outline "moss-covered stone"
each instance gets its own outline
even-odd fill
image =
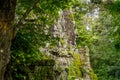
[[[92,69],[90,73],[91,79],[92,80],[98,80],[98,78],[96,74],[95,74],[93,70]]]
[[[35,63],[39,65],[37,66],[35,66],[35,73],[34,71],[35,80],[54,80],[54,72],[53,67],[55,63],[55,61],[50,59],[51,60],[42,60],[38,62]]]
[[[82,74],[80,66],[81,66],[80,55],[81,54],[75,53],[73,55],[74,59],[71,63],[71,65],[69,67],[69,79],[74,80],[76,78],[82,77]]]

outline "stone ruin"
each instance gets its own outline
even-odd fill
[[[72,11],[71,9],[68,10],[61,10],[59,13],[59,18],[52,28],[51,30],[52,36],[53,37],[59,37],[60,39],[57,44],[55,48],[49,48],[49,45],[47,45],[44,51],[46,54],[48,56],[55,61],[55,63],[52,70],[53,70],[53,79],[45,79],[48,80],[68,80],[69,68],[70,64],[72,61],[74,59],[72,54],[70,53],[69,52],[79,53],[80,57],[80,61],[84,64],[81,64],[81,68],[84,70],[83,75],[81,79],[85,80],[92,80],[90,74],[91,69],[89,57],[89,49],[86,45],[85,48],[78,49],[77,50],[75,46],[76,44],[76,39],[77,31],[75,25],[75,23]],[[80,80],[80,79],[76,79],[79,80]]]

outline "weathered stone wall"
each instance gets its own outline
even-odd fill
[[[52,33],[55,38],[56,36],[62,38],[66,41],[68,42],[66,42],[67,44],[65,45],[71,45],[69,44],[75,45],[76,34],[76,30],[75,23],[73,15],[72,10],[68,9],[70,10],[66,10],[62,11],[63,10],[59,11],[59,14],[60,16],[57,22],[53,27],[53,32]]]
[[[53,69],[54,71],[54,80],[69,80],[68,78],[69,72],[69,68],[71,64],[72,62],[73,64],[73,62],[76,57],[73,56],[73,54],[81,55],[80,56],[80,57],[79,61],[76,62],[82,62],[83,63],[79,63],[82,65],[77,65],[78,69],[81,73],[81,75],[77,78],[73,78],[73,80],[75,79],[82,80],[80,79],[87,80],[94,80],[91,77],[91,70],[92,70],[90,65],[89,54],[89,48],[87,46],[84,48],[78,49],[77,50],[75,46],[76,44],[75,42],[77,33],[76,30],[77,32],[75,25],[75,23],[72,11],[71,9],[67,10],[61,10],[59,13],[59,18],[52,28],[51,32],[53,37],[56,38],[54,37],[59,37],[60,39],[57,44],[57,45],[52,48],[47,44],[47,45],[43,52],[47,53],[46,54],[46,55],[55,60],[55,64]],[[79,68],[81,68],[81,71],[80,69]],[[74,63],[76,64],[78,63]]]
[[[85,47],[80,49],[79,51],[80,55],[80,60],[82,61],[82,65],[81,66],[84,72],[83,73],[83,79],[86,80],[91,80],[91,77],[90,73],[91,69],[89,55],[89,49],[86,45]]]
[[[75,31],[75,24],[72,12],[71,10],[66,10],[62,11],[62,10],[59,12],[60,16],[57,22],[53,27],[53,33],[52,33],[54,37],[60,37],[61,39],[58,43],[57,48],[56,46],[58,53],[59,56],[57,56],[53,55],[56,62],[55,67],[54,65],[55,75],[55,79],[53,80],[68,80],[68,74],[69,68],[68,68],[72,59],[72,55],[69,53],[68,52],[68,51],[73,50],[74,50],[75,38],[75,34],[76,36]],[[52,52],[51,54],[53,54]]]
[[[34,71],[33,75],[34,73],[34,79],[29,79],[32,80],[54,80],[54,74],[55,76],[54,72],[53,68],[54,70],[55,61],[50,59],[46,60],[42,60],[36,63],[35,66],[36,64]]]

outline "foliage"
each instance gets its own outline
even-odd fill
[[[22,21],[22,29],[19,30],[14,40],[13,40],[11,48],[12,52],[11,61],[8,70],[9,70],[13,73],[13,78],[16,79],[27,80],[31,74],[27,74],[32,72],[31,69],[31,64],[34,71],[33,66],[35,67],[37,65],[32,65],[33,63],[42,59],[49,59],[49,57],[46,57],[44,53],[40,52],[40,47],[45,47],[46,43],[50,43],[50,48],[54,48],[57,42],[60,41],[62,45],[66,43],[61,39],[57,37],[55,38],[52,37],[50,31],[51,33],[51,26],[57,21],[59,16],[58,13],[61,10],[71,8],[73,9],[74,15],[70,15],[71,18],[74,18],[76,25],[77,31],[76,46],[81,48],[81,47],[86,45],[90,47],[90,53],[91,63],[92,67],[94,71],[93,72],[92,69],[90,74],[92,79],[93,80],[97,80],[97,75],[99,80],[116,80],[120,79],[120,67],[119,69],[120,63],[120,58],[119,60],[120,54],[119,55],[120,47],[120,25],[119,21],[120,15],[119,16],[120,10],[120,1],[118,0],[114,0],[114,3],[107,1],[103,4],[101,0],[90,0],[93,2],[91,3],[87,3],[86,5],[86,1],[82,0],[43,0],[38,0],[38,2],[34,8],[28,13],[26,18]],[[80,66],[81,66],[82,62],[80,61],[80,57],[78,53],[73,53],[71,52],[69,53],[73,55],[74,59],[69,68],[69,79],[72,80],[75,78],[80,78],[81,80],[82,74],[82,70]],[[17,24],[26,11],[33,4],[35,0],[19,0],[17,1],[16,14],[15,25]],[[99,10],[98,18],[94,18],[94,13],[96,8],[100,9]],[[39,69],[43,70],[43,74],[47,74],[47,68],[44,67]],[[59,71],[61,71],[61,68],[59,68]],[[16,26],[14,27],[18,27],[20,26]],[[94,72],[95,71],[96,75]]]
[[[92,69],[90,73],[91,79],[92,80],[98,80],[98,78],[96,74],[95,74],[93,70]]]
[[[45,58],[45,54],[40,52],[39,48],[41,47],[45,47],[46,45],[44,44],[49,43],[50,43],[51,47],[55,45],[59,39],[60,38],[55,38],[51,37],[51,27],[58,18],[58,11],[62,9],[68,8],[74,4],[75,2],[75,0],[60,0],[62,1],[56,0],[51,0],[47,1],[39,0],[17,0],[16,14],[15,23],[16,24],[14,24],[16,28],[18,27],[22,27],[22,29],[20,29],[16,35],[15,39],[12,42],[11,50],[12,50],[11,60],[9,65],[7,69],[11,72],[13,79],[18,80],[18,79],[23,80],[28,80],[29,78],[29,73],[31,73],[31,67],[35,68],[34,67],[37,65],[33,65],[33,63],[40,60]],[[39,1],[38,2],[29,13],[25,14],[27,10],[31,8],[31,7],[35,1]],[[22,21],[22,25],[17,25],[18,23],[23,17],[24,17],[24,19]],[[23,16],[26,15],[28,16],[26,17]]]
[[[94,4],[84,5],[77,5],[75,9],[75,16],[76,24],[78,31],[78,36],[76,42],[78,46],[86,45],[90,47],[90,50],[91,64],[93,68],[99,79],[100,80],[115,80],[119,79],[119,67],[118,69],[119,63],[119,53],[120,47],[119,49],[120,44],[118,43],[120,43],[119,38],[120,40],[119,34],[120,30],[119,25],[119,4],[120,6],[119,0],[116,0],[115,2],[111,4],[112,3],[102,4],[103,3],[99,4],[96,1]],[[98,8],[99,8],[99,16],[98,18],[94,18],[94,16],[92,16],[94,12],[94,9]],[[91,5],[92,5],[92,7],[88,7]],[[96,0],[91,0],[94,1]],[[87,18],[86,16],[87,14]],[[81,10],[82,9],[84,10]]]
[[[27,26],[29,25],[25,26],[25,28],[21,29],[17,34],[14,40],[13,39],[11,50],[12,48],[12,55],[10,64],[11,68],[10,69],[13,73],[14,74],[14,78],[19,79],[21,79],[22,78],[22,74],[24,77],[28,77],[25,75],[29,75],[28,74],[25,69],[25,72],[24,69],[28,68],[29,70],[29,68],[35,61],[40,60],[42,59],[43,55],[39,50],[39,45],[43,45],[45,43],[40,43],[44,41],[41,40],[46,40],[46,38],[39,37],[37,37],[42,35],[44,34],[40,34],[43,32],[39,33],[37,32],[41,31],[33,26]],[[17,76],[17,75],[21,75],[21,76]],[[29,71],[28,71],[29,73],[31,72]],[[24,73],[25,73],[27,74],[23,74]],[[26,80],[25,78],[24,80]],[[21,72],[22,70],[22,73]]]
[[[81,78],[82,77],[81,68],[82,67],[80,67],[82,63],[81,64],[80,58],[80,54],[76,53],[72,53],[74,58],[74,59],[70,65],[69,70],[69,79],[72,80],[74,79],[72,78],[76,79],[74,78]]]
[[[120,55],[118,55],[119,53],[119,42],[118,38],[119,40],[118,34],[119,36],[119,28],[116,27],[119,25],[118,15],[119,16],[117,12],[116,14],[116,10],[114,11],[114,8],[118,8],[113,3],[113,5],[108,5],[107,8],[108,6],[111,7],[113,9],[110,9],[109,7],[110,10],[110,12],[106,10],[106,7],[102,8],[104,7],[102,6],[100,7],[101,11],[100,9],[99,19],[98,17],[96,24],[93,25],[94,30],[93,33],[97,35],[98,37],[99,35],[99,39],[93,44],[92,43],[90,50],[91,48],[91,59],[92,65],[96,74],[97,74],[99,79],[101,80],[105,80],[107,79],[111,80],[115,80],[119,79],[118,74],[119,76],[119,68],[116,67],[119,65],[119,61],[118,57],[115,57]],[[112,14],[111,12],[110,14],[111,10],[113,11]],[[113,7],[110,6],[113,6],[114,5],[115,6]],[[119,4],[118,2],[117,4]],[[117,65],[116,63],[117,61]]]

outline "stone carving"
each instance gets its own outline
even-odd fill
[[[59,13],[60,16],[57,22],[53,27],[53,33],[52,33],[54,37],[59,37],[62,39],[58,42],[57,49],[59,53],[57,54],[60,56],[54,56],[54,58],[56,62],[55,67],[54,65],[55,75],[55,79],[53,80],[68,80],[68,67],[72,59],[71,60],[72,56],[73,55],[71,55],[66,51],[70,50],[74,50],[75,38],[76,33],[75,32],[75,27],[74,18],[72,17],[73,13],[72,15],[72,10],[68,9],[70,10],[66,10],[62,11],[62,9]],[[50,53],[53,54],[53,53],[54,52]]]
[[[89,75],[90,71],[91,67],[90,68],[89,53],[89,49],[86,45],[86,47],[81,49],[77,51],[77,49],[75,47],[76,43],[75,42],[77,33],[76,30],[77,32],[75,25],[75,23],[72,11],[71,9],[67,10],[61,10],[59,13],[59,18],[52,28],[51,31],[53,37],[59,37],[60,39],[57,44],[56,47],[52,48],[49,48],[49,43],[46,44],[46,48],[44,49],[39,49],[46,53],[46,55],[50,57],[55,60],[54,71],[54,80],[68,80],[68,75],[69,69],[67,68],[71,65],[70,64],[74,58],[73,57],[71,53],[69,53],[69,51],[73,53],[80,53],[80,59],[81,57],[80,61],[84,62],[83,63],[81,67],[81,68],[85,70],[85,73],[83,73],[83,79],[86,80],[91,80],[90,77],[90,73]]]

